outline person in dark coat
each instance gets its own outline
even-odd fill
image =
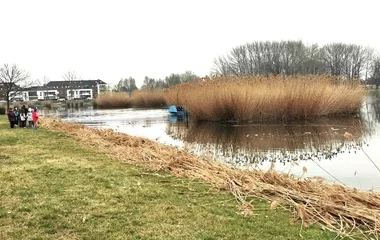
[[[10,123],[10,128],[14,128],[14,124],[15,126],[17,119],[16,121],[16,117],[15,114],[12,108],[10,108],[8,114],[8,119]]]

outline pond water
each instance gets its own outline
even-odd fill
[[[274,167],[278,171],[292,174],[298,177],[306,178],[313,177],[322,177],[328,182],[338,183],[366,190],[380,191],[380,185],[380,127],[380,99],[368,97],[363,104],[360,115],[338,118],[325,118],[287,123],[252,123],[239,125],[235,124],[205,123],[196,123],[189,120],[170,116],[167,109],[157,109],[153,110],[137,109],[106,110],[89,108],[75,109],[58,108],[52,111],[41,112],[42,115],[58,115],[66,121],[81,123],[91,127],[104,128],[110,128],[130,135],[144,137],[165,144],[187,149],[197,155],[234,167],[246,169],[253,169],[258,168],[264,170]],[[350,140],[344,136],[346,132],[353,135],[354,139]]]

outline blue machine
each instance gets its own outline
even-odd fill
[[[187,122],[188,118],[187,110],[182,107],[177,106],[173,105],[172,105],[168,107],[169,115],[169,119],[171,123],[175,123],[178,121],[182,121]]]
[[[172,105],[170,106],[169,107],[169,112],[171,115],[184,116],[185,114],[185,109],[181,107],[173,105]]]

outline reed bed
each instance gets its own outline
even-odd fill
[[[141,90],[137,90],[131,93],[131,100],[132,106],[136,107],[147,108],[158,108],[162,107],[166,105],[166,99],[165,99],[163,91],[159,90],[156,90],[145,89]]]
[[[95,104],[102,108],[127,108],[131,107],[144,108],[157,108],[162,107],[166,105],[166,101],[162,91],[158,90],[136,90],[130,95],[125,92],[111,92],[105,93],[101,95],[95,100]]]
[[[185,151],[162,145],[146,139],[130,136],[110,130],[91,129],[82,125],[66,123],[58,119],[41,119],[41,127],[54,131],[64,132],[72,136],[82,144],[107,154],[123,162],[140,166],[150,170],[162,170],[170,172],[176,176],[200,179],[211,184],[217,189],[229,191],[239,200],[243,207],[255,210],[250,201],[250,197],[257,197],[265,199],[271,202],[271,208],[275,209],[280,206],[289,208],[294,214],[294,220],[302,220],[302,228],[314,223],[319,223],[325,228],[351,238],[359,236],[368,239],[378,238],[380,231],[380,193],[360,191],[339,185],[326,184],[319,178],[312,179],[298,180],[289,175],[276,173],[273,168],[265,172],[261,171],[248,171],[232,169],[214,162],[198,158]]]
[[[306,75],[308,76],[297,76],[284,78],[281,76],[263,77],[265,76],[240,78],[232,77],[219,77],[206,81],[200,81],[178,85],[166,91],[167,104],[171,104],[184,106],[193,120],[216,121],[231,121],[235,122],[242,121],[276,119],[276,120],[307,119],[321,116],[342,115],[354,113],[358,111],[361,104],[364,93],[363,88],[357,83],[353,81],[348,82],[332,76]]]
[[[126,108],[131,106],[131,100],[129,94],[125,92],[105,92],[107,93],[103,93],[96,98],[95,103],[98,107],[103,108]]]

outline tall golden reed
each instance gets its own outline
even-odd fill
[[[124,108],[129,107],[131,106],[131,102],[129,94],[125,92],[105,92],[98,96],[95,101],[96,105],[97,105],[102,108]]]
[[[167,90],[166,95],[168,104],[180,105],[185,107],[193,120],[216,121],[241,121],[277,119],[283,120],[296,119],[306,119],[321,116],[338,115],[342,115],[354,113],[358,111],[361,104],[364,93],[358,82],[342,80],[336,77],[321,75],[323,76],[308,75],[304,76],[285,77],[280,76],[264,77],[266,76],[241,78],[231,77],[220,77],[205,81],[200,80],[196,82],[181,84]]]
[[[162,90],[160,90],[142,89],[144,90],[137,90],[131,93],[131,102],[132,106],[136,107],[153,108],[158,107],[162,107],[166,105],[166,101]]]
[[[127,108],[131,107],[144,108],[149,108],[162,107],[166,105],[166,101],[164,95],[164,93],[160,90],[147,90],[137,90],[132,92],[131,96],[125,92],[111,92],[103,93],[95,100],[97,105],[102,108]]]

